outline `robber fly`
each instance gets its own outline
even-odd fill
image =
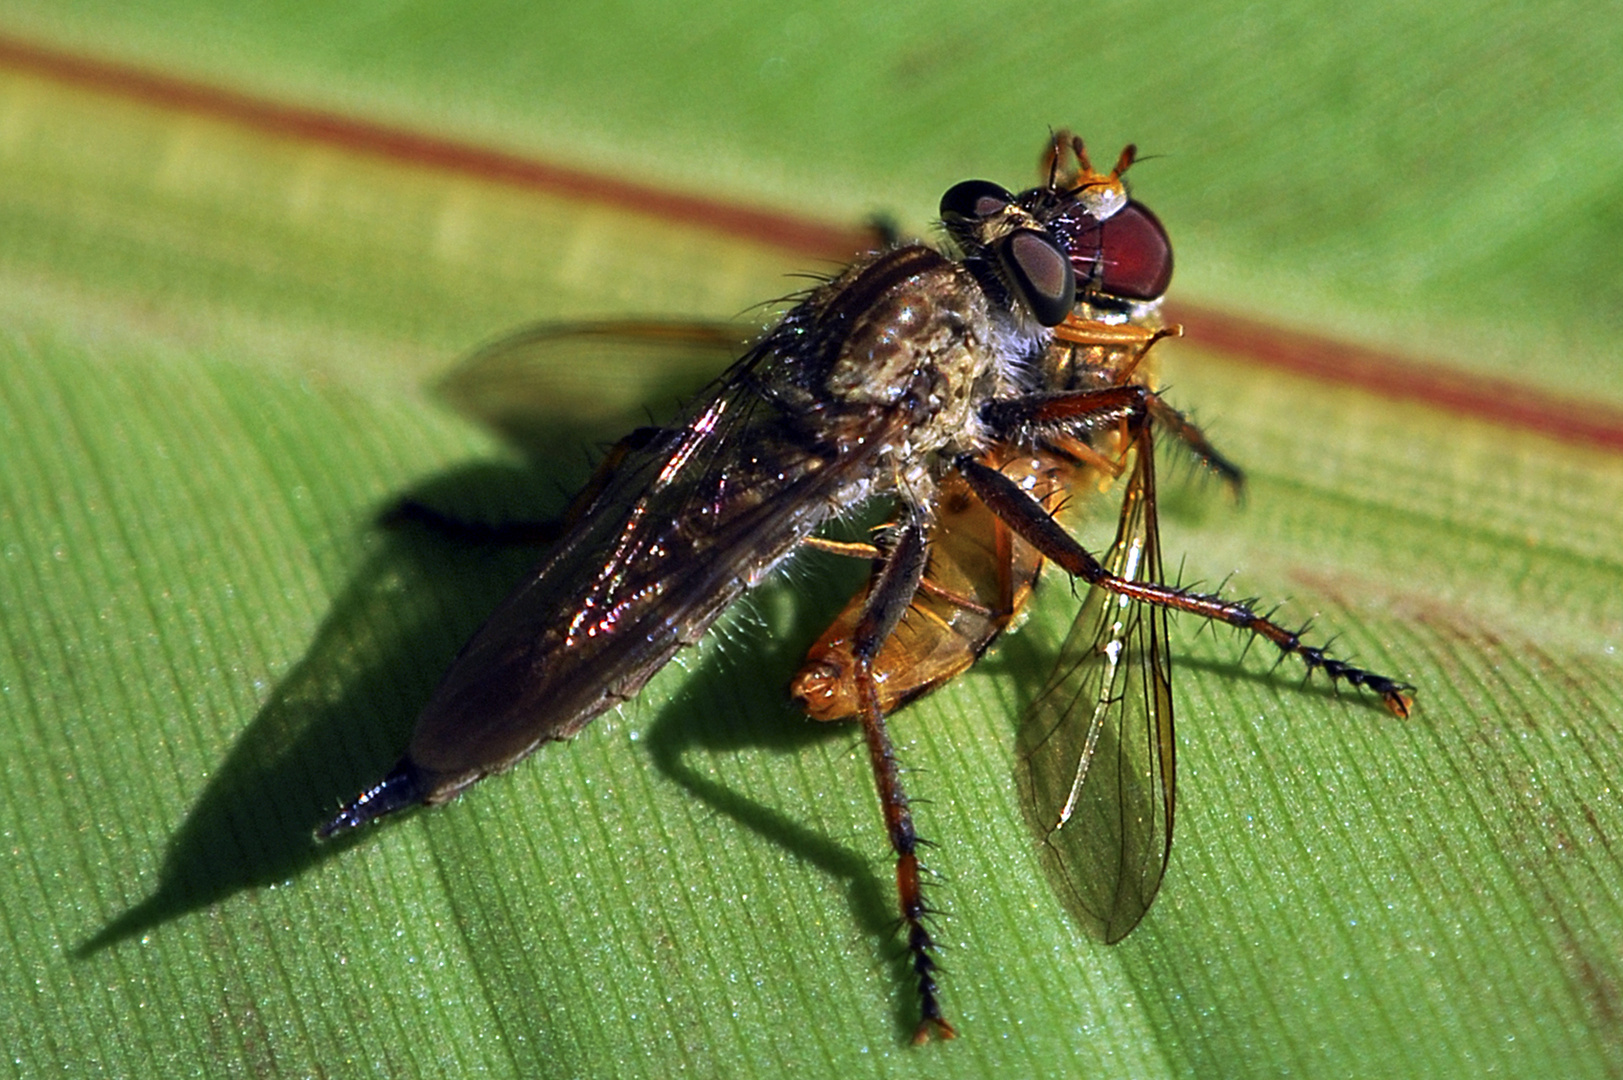
[[[1157,218],[1141,205],[1128,200],[1121,177],[1133,160],[1130,146],[1108,176],[1094,172],[1080,140],[1063,131],[1055,135],[1042,163],[1049,190],[1068,191],[1085,213],[1056,219],[1078,275],[1075,304],[1037,365],[1035,385],[1054,392],[1135,384],[1154,390],[1150,346],[1182,329],[1161,327],[1160,304],[1171,277],[1171,245]],[[943,483],[929,568],[915,601],[873,665],[883,704],[888,712],[966,670],[1023,610],[1044,562],[1042,555],[971,494],[961,478],[949,475]],[[1106,490],[1123,470],[1122,426],[1110,426],[1102,424],[1084,440],[1052,433],[1045,443],[994,444],[981,459],[1021,484],[1053,514],[1091,489]],[[790,687],[795,700],[816,720],[848,719],[855,715],[850,636],[867,595],[860,591],[814,646]],[[1209,446],[1191,424],[1178,421],[1174,429],[1208,467],[1238,489],[1241,472]],[[1162,416],[1182,421],[1174,412],[1162,408]],[[858,555],[863,549],[837,548]]]
[[[982,180],[956,184],[941,200],[945,250],[913,242],[866,256],[810,291],[669,425],[640,429],[616,445],[566,515],[562,538],[462,650],[420,716],[403,759],[320,830],[324,837],[413,805],[443,803],[483,777],[510,767],[546,741],[570,738],[604,710],[628,700],[684,645],[695,643],[727,607],[804,545],[846,551],[872,560],[870,579],[795,682],[813,715],[853,717],[861,724],[897,871],[899,905],[921,1006],[915,1042],[956,1034],[941,1010],[913,821],[885,719],[895,706],[966,668],[1019,610],[1045,558],[1092,587],[1054,676],[1027,724],[1025,792],[1064,872],[1084,877],[1108,866],[1106,886],[1085,885],[1082,909],[1118,938],[1147,908],[1167,859],[1173,800],[1172,716],[1165,612],[1181,609],[1247,629],[1406,713],[1408,686],[1332,659],[1244,605],[1162,584],[1155,510],[1152,434],[1164,428],[1219,472],[1239,476],[1151,387],[1144,357],[1162,335],[1149,317],[1171,274],[1171,247],[1152,213],[1127,198],[1119,176],[1132,161],[1131,147],[1107,177],[1091,170],[1080,142],[1055,138],[1047,183],[1017,195]],[[1101,562],[1056,523],[1052,511],[1083,484],[1128,475],[1118,539]],[[842,545],[818,536],[823,525],[872,500],[888,500],[895,514],[872,545]],[[1114,843],[1127,864],[1082,865]],[[1115,819],[1097,837],[1069,840],[1098,817]]]
[[[1130,146],[1108,175],[1094,172],[1081,141],[1061,131],[1044,157],[1048,188],[1076,201],[1048,222],[1071,255],[1077,282],[1075,305],[1035,366],[1037,388],[1083,406],[1068,424],[991,444],[978,461],[1001,472],[1052,514],[1109,487],[1130,469],[1117,539],[1102,561],[1105,571],[1124,581],[1162,582],[1154,485],[1153,437],[1167,433],[1237,491],[1243,476],[1191,423],[1156,396],[1151,347],[1181,330],[1160,324],[1160,303],[1172,276],[1171,244],[1154,213],[1128,198],[1122,179],[1134,156]],[[1164,596],[1142,611],[1128,598],[1095,588],[1073,628],[1052,678],[1023,723],[1019,775],[1023,809],[1039,837],[1048,875],[1077,918],[1108,943],[1122,939],[1142,918],[1158,888],[1170,851],[1175,776],[1166,607],[1189,605]],[[966,670],[1023,611],[1045,560],[1041,551],[970,491],[963,476],[949,474],[942,483],[930,564],[912,604],[872,665],[881,703],[887,713]],[[853,636],[869,591],[860,590],[812,648],[790,687],[795,700],[816,720],[848,719],[857,714]],[[1140,402],[1143,414],[1135,426],[1123,401]]]

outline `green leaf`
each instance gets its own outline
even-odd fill
[[[800,653],[852,583],[810,558],[618,712],[454,803],[327,846],[312,827],[393,761],[441,669],[530,559],[377,528],[374,516],[405,493],[491,520],[551,513],[589,466],[584,450],[532,468],[424,389],[480,341],[532,320],[632,313],[729,316],[798,287],[786,274],[827,265],[694,227],[248,126],[0,52],[0,652],[0,827],[8,862],[0,902],[0,1036],[21,1075],[871,1075],[1615,1074],[1623,1068],[1623,874],[1617,858],[1623,619],[1623,458],[1468,417],[1172,346],[1166,382],[1251,478],[1242,506],[1199,480],[1164,481],[1163,545],[1182,575],[1272,602],[1369,666],[1415,683],[1419,709],[1407,722],[1187,621],[1175,629],[1181,777],[1176,847],[1160,899],[1126,943],[1106,948],[1082,936],[1042,877],[1013,793],[1014,725],[1076,607],[1063,580],[1048,579],[1029,622],[965,677],[895,720],[944,910],[944,1002],[963,1039],[908,1048],[915,1006],[894,936],[891,875],[862,748],[851,730],[806,722],[781,693]],[[1530,19],[1465,8],[1114,5],[1068,9],[828,5],[693,12],[667,6],[301,5],[100,4],[5,4],[10,33],[230,89],[848,224],[881,209],[922,230],[941,190],[968,175],[1024,183],[1048,124],[1077,127],[1105,154],[1132,138],[1150,155],[1131,176],[1179,245],[1176,297],[1447,362],[1616,410],[1623,399],[1618,30],[1578,8]],[[614,438],[616,413],[671,394],[667,372],[561,393],[549,430],[560,447]]]

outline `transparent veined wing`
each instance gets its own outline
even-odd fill
[[[1170,852],[1174,806],[1175,761],[1167,610],[1162,606],[1140,603],[1098,587],[1088,594],[1064,644],[1053,676],[1023,718],[1020,733],[1019,784],[1025,813],[1040,838],[1040,859],[1057,892],[1079,922],[1107,942],[1119,941],[1141,920],[1158,890]],[[1117,535],[1101,562],[1113,574],[1131,581],[1162,581],[1156,505],[1152,425],[1146,424],[1134,443],[1132,473],[1124,494]]]

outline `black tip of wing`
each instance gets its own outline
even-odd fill
[[[319,839],[327,839],[339,833],[358,827],[378,818],[423,802],[428,794],[425,773],[408,758],[403,758],[387,776],[351,801],[331,820],[316,830]]]

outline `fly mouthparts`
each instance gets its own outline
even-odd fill
[[[316,835],[318,839],[326,840],[339,833],[354,829],[378,818],[425,802],[427,792],[423,771],[407,757],[402,759],[386,777],[345,805],[336,816],[318,829]]]

